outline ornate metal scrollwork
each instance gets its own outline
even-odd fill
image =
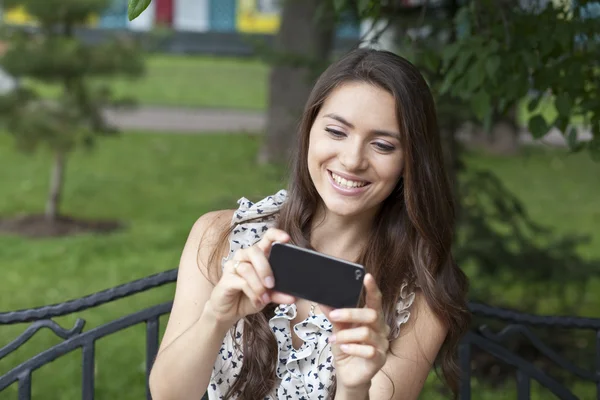
[[[474,315],[508,322],[507,326],[496,333],[486,326],[469,332],[462,340],[459,350],[461,373],[460,400],[471,400],[471,363],[474,346],[490,354],[501,362],[509,364],[516,369],[517,400],[530,399],[530,381],[534,379],[560,399],[577,400],[576,396],[567,388],[547,373],[519,355],[506,348],[505,342],[519,334],[529,341],[534,348],[558,366],[580,378],[594,383],[597,388],[596,398],[600,400],[600,319],[532,315],[494,307],[479,303],[469,303],[470,308]],[[40,353],[18,365],[0,377],[0,392],[17,381],[20,400],[31,399],[32,372],[55,359],[76,349],[82,349],[82,399],[93,399],[95,386],[94,373],[95,343],[98,339],[141,323],[146,324],[146,373],[148,378],[158,348],[159,332],[159,317],[170,312],[172,303],[168,302],[135,312],[84,332],[85,321],[79,318],[71,329],[65,329],[51,319],[75,313],[177,281],[177,270],[173,269],[77,299],[58,304],[23,310],[0,313],[0,326],[23,323],[31,323],[21,335],[0,349],[0,359],[15,351],[27,342],[42,328],[48,328],[64,341]],[[577,366],[546,345],[529,327],[562,328],[568,329],[591,330],[596,333],[596,371],[589,371]],[[152,399],[147,388],[147,399]]]

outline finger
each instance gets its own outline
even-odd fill
[[[343,344],[339,346],[341,351],[348,355],[355,356],[367,359],[372,359],[376,357],[379,353],[377,349],[373,346],[369,345],[353,344]]]
[[[279,292],[272,291],[270,294],[272,302],[280,304],[292,304],[296,302],[296,298],[293,296]]]
[[[265,233],[261,239],[256,245],[267,257],[270,252],[271,247],[274,242],[279,242],[286,243],[290,240],[290,236],[285,232],[279,229],[273,228],[269,228]]]
[[[330,336],[329,341],[330,343],[343,344],[348,344],[352,343],[357,344],[361,344],[375,346],[381,343],[380,336],[369,327],[363,326],[361,327],[341,330],[334,335]]]
[[[320,310],[324,313],[325,317],[332,323],[332,330],[333,334],[335,334],[339,331],[343,329],[349,328],[349,325],[339,322],[341,323],[336,323],[331,316],[331,314],[334,310],[334,308],[320,304],[319,305]]]
[[[270,297],[267,292],[267,288],[263,284],[261,280],[258,276],[255,270],[254,265],[250,262],[240,262],[235,270],[235,274],[239,275],[241,277],[245,280],[252,291],[261,301],[263,305],[270,303]]]
[[[377,310],[370,308],[347,308],[345,309],[336,309],[330,312],[328,319],[332,322],[338,323],[353,324],[367,325],[374,324],[378,321],[378,314]]]
[[[255,247],[250,247],[246,253],[249,258],[252,265],[253,265],[254,269],[260,280],[265,287],[266,288],[270,289],[274,287],[274,279],[272,270],[268,261],[265,255],[259,248]]]
[[[227,278],[231,280],[231,285],[234,289],[238,291],[242,291],[244,294],[250,301],[258,310],[262,309],[264,306],[260,298],[252,289],[246,280],[242,277],[238,275],[234,274]]]
[[[364,281],[364,285],[366,290],[366,307],[379,311],[382,309],[382,294],[372,274],[368,273],[370,274],[366,274]]]

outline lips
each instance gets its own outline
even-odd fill
[[[328,170],[330,175],[335,182],[339,184],[350,188],[357,187],[362,187],[367,185],[371,182],[363,180],[343,174],[338,173]]]
[[[327,170],[331,182],[334,187],[345,194],[356,194],[364,191],[365,189],[371,182],[364,180],[359,179],[355,177],[344,174],[337,173],[330,170]]]

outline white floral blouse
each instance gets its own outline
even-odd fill
[[[279,382],[265,400],[284,399],[324,400],[328,398],[328,391],[335,375],[331,349],[327,342],[332,330],[332,325],[323,314],[315,314],[311,311],[306,319],[293,326],[294,332],[304,342],[297,351],[292,345],[291,322],[297,315],[296,304],[289,305],[281,304],[275,310],[275,314],[269,321],[269,325],[277,340],[278,348],[276,375]],[[287,199],[287,191],[281,191],[256,203],[242,197],[238,202],[239,208],[234,214],[232,222],[234,229],[230,237],[230,253],[223,261],[230,259],[237,250],[251,246],[258,241],[266,230],[274,224],[276,214]],[[234,340],[230,331],[226,336],[215,363],[208,389],[209,400],[222,399],[239,374],[243,359],[241,347],[243,331],[243,320],[238,325],[236,336],[238,346],[234,346]],[[410,314],[409,309],[415,297],[414,292],[406,293],[408,287],[405,283],[401,289],[401,298],[397,306],[397,317],[394,335],[399,333],[400,326],[408,321]]]

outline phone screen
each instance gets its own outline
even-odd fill
[[[275,285],[274,290],[289,294],[301,298],[336,308],[353,308],[357,306],[363,286],[365,270],[361,265],[288,244],[274,243],[271,249],[269,260],[274,275]]]

